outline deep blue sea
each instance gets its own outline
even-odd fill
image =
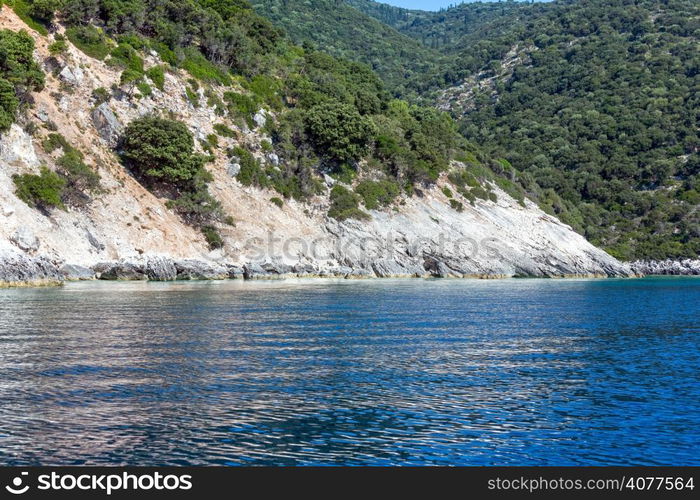
[[[624,280],[305,280],[276,282],[72,283],[60,288],[0,290],[0,464],[216,465],[433,465],[700,465],[700,278],[649,278]]]

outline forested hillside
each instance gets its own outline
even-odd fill
[[[459,120],[462,134],[494,155],[507,159],[514,169],[510,175],[543,207],[562,218],[595,243],[622,258],[696,257],[700,251],[698,127],[700,4],[693,0],[561,0],[549,3],[469,3],[439,12],[408,10],[364,0],[347,0],[348,4],[445,56],[395,87],[389,82],[389,90],[449,109]],[[361,50],[347,52],[349,57],[365,58]],[[323,22],[334,24],[334,16],[322,16]]]
[[[486,28],[465,34],[452,68],[453,75],[466,71],[475,76],[466,88],[453,89],[443,97],[460,118],[464,135],[510,161],[523,175],[518,176],[531,193],[537,191],[532,180],[542,188],[537,198],[593,241],[623,258],[648,257],[696,257],[700,251],[700,170],[698,128],[700,108],[700,3],[690,0],[592,0],[536,5],[524,17],[518,8],[509,24],[497,19],[497,36],[483,38]],[[469,98],[469,106],[455,103],[472,85],[474,91]]]
[[[277,117],[266,126],[271,142],[264,147],[280,158],[279,166],[260,163],[242,146],[229,152],[241,165],[240,181],[248,185],[276,189],[283,198],[307,199],[319,192],[319,181],[328,172],[356,191],[333,189],[331,216],[364,218],[361,206],[390,205],[400,192],[410,193],[446,172],[463,201],[492,197],[487,180],[494,181],[518,199],[526,194],[597,244],[623,259],[696,257],[700,249],[700,172],[698,128],[700,63],[700,5],[695,0],[562,0],[549,3],[466,4],[438,13],[404,10],[360,0],[336,1],[261,0],[254,7],[243,0],[195,0],[184,2],[145,0],[12,0],[13,9],[40,32],[49,33],[58,19],[66,26],[65,36],[87,54],[122,69],[122,87],[145,96],[168,70],[182,69],[190,73],[192,103],[201,89],[210,104],[245,124],[263,107]],[[11,56],[3,86],[3,129],[30,104],[27,85],[11,75],[17,58]],[[179,185],[180,211],[209,225],[199,212],[201,205],[217,207],[206,195],[206,177],[198,176],[185,187]],[[143,55],[156,52],[165,65],[144,71]],[[219,104],[210,89],[212,85],[232,86]],[[435,107],[451,111],[458,125]],[[12,52],[16,41],[8,36],[5,43]],[[60,54],[62,39],[56,36],[55,51]],[[462,170],[454,171],[454,159],[461,160]]]
[[[405,83],[431,73],[437,68],[442,55],[407,36],[340,1],[328,0],[255,0],[254,7],[260,15],[267,17],[284,30],[294,42],[300,45],[307,42],[332,55],[356,60],[369,65],[390,87],[395,94],[403,93]]]

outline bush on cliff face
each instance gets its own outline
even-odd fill
[[[30,206],[46,210],[54,207],[63,208],[63,203],[61,198],[66,182],[62,177],[43,166],[39,175],[31,174],[14,175],[13,178],[16,188],[15,195]]]
[[[363,198],[365,207],[371,210],[390,205],[399,194],[400,189],[397,183],[385,180],[379,181],[366,180],[359,183],[355,188],[355,192]]]
[[[201,170],[205,161],[204,157],[194,153],[194,140],[192,135],[183,123],[153,116],[147,116],[133,121],[127,126],[120,141],[119,154],[126,165],[138,176],[150,184],[164,183],[180,188],[187,188]]]
[[[331,205],[328,212],[328,216],[340,221],[352,218],[361,220],[370,218],[368,214],[359,209],[359,196],[351,191],[340,185],[335,185],[331,191],[330,196]]]
[[[348,104],[333,102],[326,102],[310,108],[305,116],[305,123],[308,134],[319,155],[328,157],[340,162],[357,160],[369,152],[369,146],[375,135],[374,123],[368,118],[361,116],[355,107]]]
[[[151,116],[146,116],[133,121],[126,127],[119,143],[119,154],[123,162],[150,188],[166,188],[173,198],[167,205],[175,211],[188,223],[202,230],[211,248],[219,248],[222,244],[220,238],[214,237],[216,230],[212,223],[222,219],[223,215],[220,203],[209,194],[208,185],[213,177],[204,169],[205,157],[194,152],[194,138],[187,128],[182,122]]]
[[[44,76],[40,68],[33,58],[34,42],[30,35],[23,31],[16,32],[9,30],[0,30],[0,132],[9,128],[14,121],[16,111],[20,105],[31,91],[42,90],[44,83]]]

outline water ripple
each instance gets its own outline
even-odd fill
[[[467,464],[472,465],[700,465],[700,279],[647,279],[643,280],[536,280],[468,281],[451,280],[291,281],[268,283],[74,283],[59,289],[0,290],[0,463],[11,465],[105,464],[164,465],[322,464],[381,465]]]

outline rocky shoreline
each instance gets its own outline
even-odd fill
[[[276,263],[248,263],[243,265],[223,264],[194,259],[175,260],[165,256],[149,256],[139,261],[124,260],[109,262],[101,262],[90,267],[56,262],[44,257],[35,257],[19,254],[0,257],[0,287],[55,286],[68,281],[102,280],[109,281],[163,281],[240,279],[247,280],[269,280],[295,278],[336,278],[353,279],[376,278],[426,278],[431,277],[442,278],[501,279],[513,277],[588,278],[620,277],[619,273],[574,273],[525,275],[457,273],[446,267],[444,263],[426,259],[423,271],[417,269],[413,272],[392,272],[385,262],[375,263],[371,269],[345,266],[331,266],[306,263],[291,265]],[[629,275],[638,277],[655,275],[700,276],[700,260],[687,259],[682,261],[636,261],[629,264],[633,274]]]
[[[320,265],[316,263],[301,263],[293,265],[272,262],[237,264],[223,264],[194,259],[175,260],[165,256],[149,256],[137,261],[124,260],[98,263],[90,267],[53,261],[49,258],[29,256],[17,253],[0,257],[0,288],[31,286],[56,286],[68,281],[102,280],[109,281],[163,281],[240,279],[247,280],[270,280],[294,278],[335,278],[354,279],[377,278],[447,278],[498,279],[513,277],[545,277],[556,278],[587,277],[607,277],[619,274],[584,273],[540,274],[535,275],[482,273],[460,273],[433,259],[426,259],[423,268],[404,269],[396,263],[378,262],[367,268],[343,266]]]
[[[700,259],[686,259],[678,261],[669,259],[661,261],[635,261],[630,264],[631,269],[636,273],[642,275],[664,275],[687,276],[700,276]]]

